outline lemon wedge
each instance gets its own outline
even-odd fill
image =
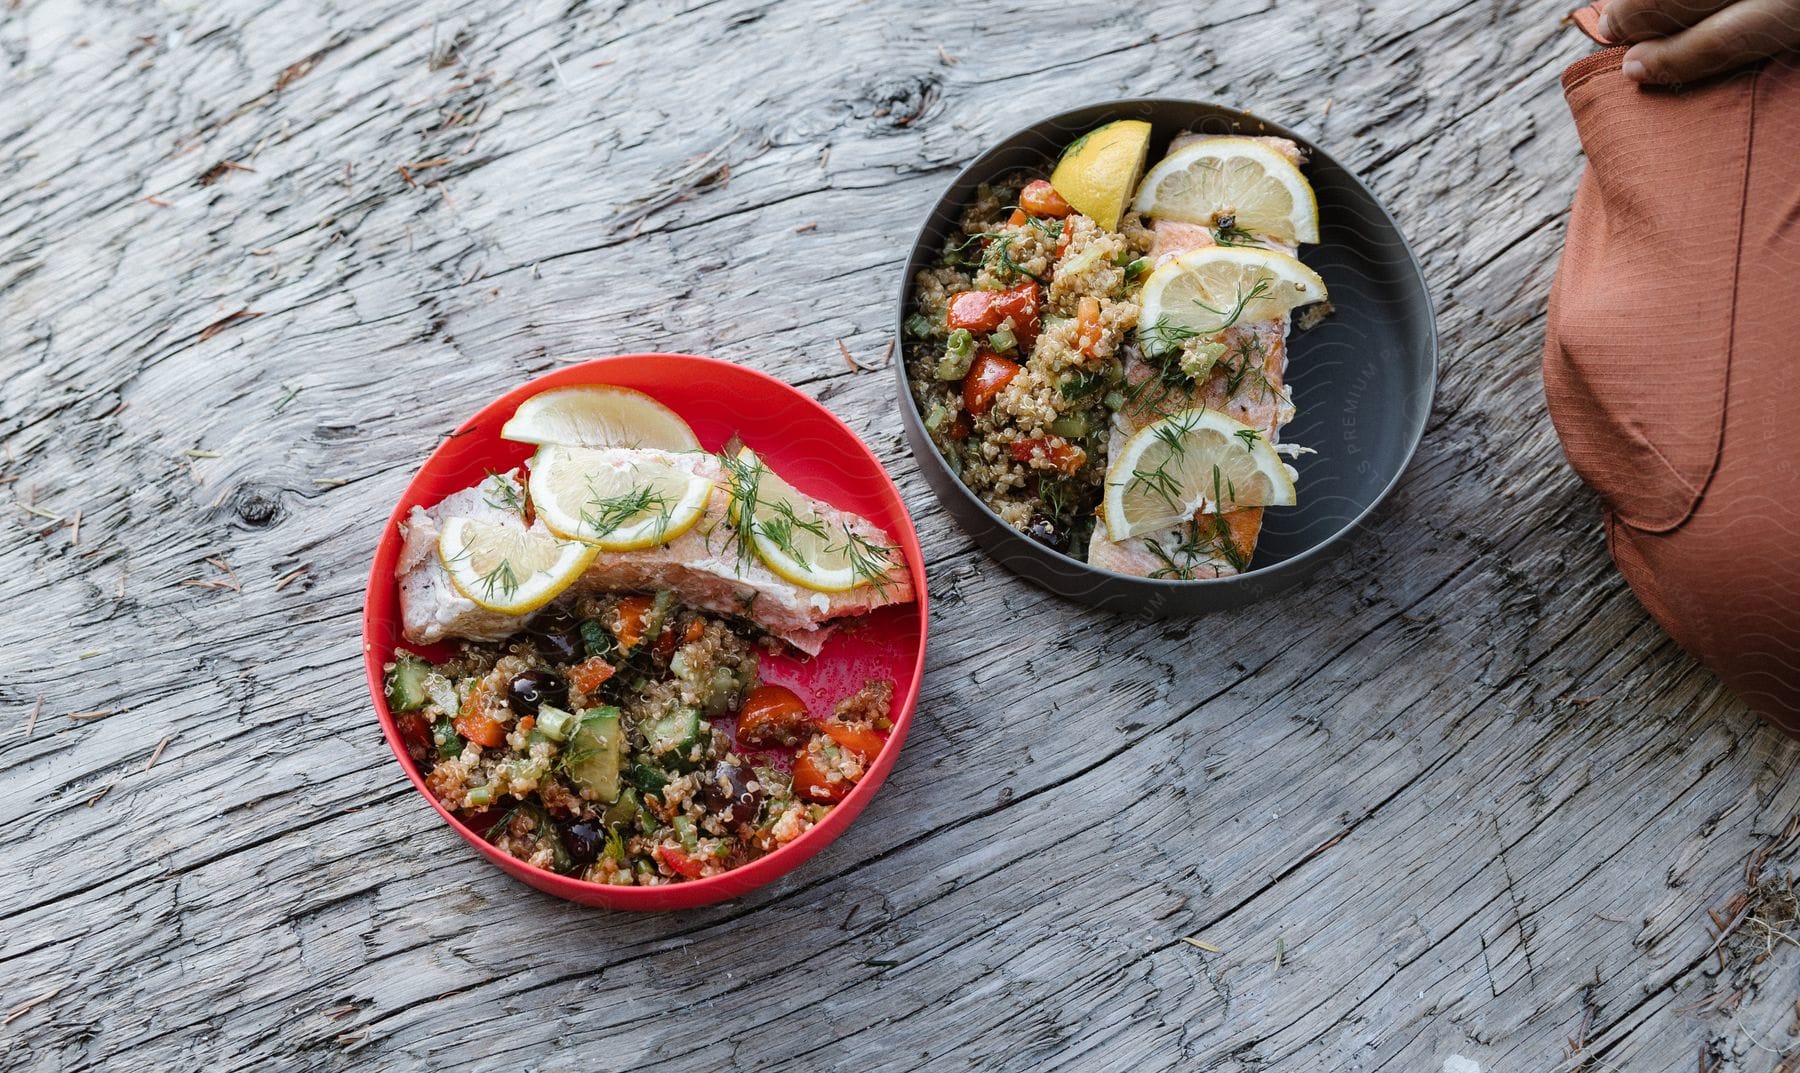
[[[525,400],[501,430],[502,438],[516,442],[591,447],[625,447],[650,448],[677,452],[701,450],[699,441],[685,421],[666,406],[640,391],[608,385],[584,385],[547,390]]]
[[[629,551],[668,543],[689,530],[703,517],[714,486],[709,478],[654,458],[635,457],[629,452],[548,445],[539,448],[529,463],[528,491],[537,517],[557,536],[582,541],[607,551]]]
[[[1236,324],[1278,319],[1300,306],[1326,300],[1327,288],[1317,273],[1293,256],[1264,248],[1207,246],[1164,262],[1146,278],[1140,297],[1140,338],[1149,348],[1160,349],[1177,339],[1216,334]]]
[[[864,584],[882,584],[892,566],[894,550],[857,532],[846,520],[821,515],[815,503],[766,466],[749,448],[742,448],[730,464],[732,500],[731,517],[742,535],[746,530],[758,557],[776,574],[794,584],[819,592],[842,592]],[[743,523],[745,509],[749,511],[749,525]]]
[[[1232,228],[1286,244],[1319,242],[1318,207],[1312,187],[1297,167],[1278,151],[1256,139],[1245,137],[1220,137],[1201,139],[1170,154],[1147,173],[1131,207],[1146,216],[1216,226],[1229,216]]]
[[[1109,536],[1116,542],[1160,531],[1189,520],[1200,510],[1230,511],[1247,507],[1294,506],[1297,491],[1285,466],[1262,432],[1213,410],[1193,409],[1175,414],[1148,425],[1130,438],[1109,467],[1102,509]]]
[[[1094,129],[1067,147],[1052,174],[1050,184],[1076,211],[1089,217],[1106,230],[1116,230],[1145,165],[1151,129],[1151,123],[1138,120],[1118,120]]]
[[[486,610],[515,615],[533,612],[560,594],[582,575],[599,550],[583,543],[559,540],[541,530],[458,517],[447,520],[439,536],[438,552],[457,591]]]

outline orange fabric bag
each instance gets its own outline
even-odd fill
[[[1625,48],[1611,48],[1572,64],[1561,80],[1589,162],[1571,212],[1565,250],[1551,295],[1543,370],[1547,403],[1570,465],[1604,500],[1609,550],[1634,591],[1660,624],[1756,711],[1800,736],[1800,313],[1800,67],[1790,55],[1735,74],[1678,89],[1639,87],[1619,73]],[[1591,34],[1596,7],[1575,14]]]

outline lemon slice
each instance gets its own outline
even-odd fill
[[[1117,542],[1163,530],[1189,520],[1201,509],[1227,511],[1250,507],[1289,506],[1296,504],[1296,492],[1288,471],[1263,433],[1216,411],[1193,408],[1152,423],[1131,437],[1109,468],[1102,510],[1110,537]]]
[[[746,528],[755,551],[771,571],[794,584],[820,592],[841,592],[869,583],[881,584],[891,567],[893,549],[863,536],[842,519],[831,519],[820,513],[812,501],[767,467],[749,448],[742,448],[729,467],[732,473],[732,518],[742,534]],[[751,521],[747,527],[741,521],[747,505]]]
[[[546,444],[532,457],[527,487],[536,515],[557,536],[586,542],[606,551],[636,550],[670,542],[689,530],[703,517],[714,485],[709,478],[656,459],[631,457],[629,453]]]
[[[527,399],[500,431],[503,439],[539,445],[554,444],[573,446],[651,448],[677,452],[701,450],[698,439],[684,420],[663,404],[639,391],[607,385],[585,385],[547,390]]]
[[[1259,247],[1231,247],[1209,246],[1184,254],[1160,265],[1146,279],[1141,293],[1140,336],[1148,332],[1166,339],[1213,335],[1236,324],[1278,319],[1300,306],[1322,301],[1328,296],[1325,284],[1316,272],[1292,256]]]
[[[1319,242],[1317,202],[1312,187],[1296,166],[1270,146],[1249,137],[1219,137],[1200,140],[1171,153],[1145,176],[1131,207],[1147,216],[1215,226],[1225,217],[1232,217],[1234,228],[1287,244]]]
[[[1152,124],[1138,120],[1118,120],[1104,125],[1079,138],[1066,148],[1050,179],[1052,187],[1078,212],[1089,217],[1106,230],[1116,230],[1145,165]]]
[[[540,530],[457,517],[447,520],[438,540],[438,552],[457,591],[488,611],[517,615],[534,611],[556,597],[580,577],[599,550],[583,543],[559,540]]]

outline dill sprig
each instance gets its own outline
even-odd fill
[[[758,501],[758,491],[762,469],[760,463],[752,464],[739,459],[729,446],[717,456],[725,472],[735,510],[733,532],[737,547],[739,572],[743,574],[756,559],[752,534]]]
[[[1144,538],[1145,546],[1163,565],[1148,575],[1153,578],[1184,580],[1195,580],[1195,568],[1202,563],[1209,561],[1208,546],[1197,523],[1190,521],[1183,527],[1184,539],[1170,551],[1153,538]]]
[[[601,496],[590,481],[589,488],[593,495],[583,506],[580,521],[595,536],[607,536],[643,515],[653,512],[661,514],[662,528],[666,530],[672,511],[672,505],[658,489],[648,484],[635,486],[627,492],[612,496]]]
[[[513,597],[520,585],[520,580],[510,559],[503,559],[479,579],[486,595],[491,598],[498,588],[507,598]]]
[[[485,493],[484,500],[493,509],[511,512],[523,519],[527,512],[527,505],[524,497],[518,486],[506,475],[488,467],[484,471],[488,479],[485,484],[493,486],[492,493],[500,498],[499,503]]]
[[[1247,453],[1253,452],[1260,435],[1256,429],[1246,428],[1232,434],[1244,443]]]
[[[1220,492],[1222,475],[1219,467],[1214,465],[1213,497],[1214,507],[1212,514],[1216,553],[1232,565],[1234,570],[1241,573],[1247,568],[1248,558],[1238,548],[1230,527],[1226,520],[1223,505],[1226,496]],[[1226,480],[1224,491],[1235,503],[1235,488]]]
[[[885,596],[889,582],[889,572],[892,566],[892,554],[896,549],[868,538],[854,531],[848,523],[839,523],[845,539],[843,544],[827,546],[827,554],[842,554],[847,558],[854,577],[875,587],[878,593]]]
[[[1156,426],[1153,434],[1167,449],[1167,453],[1153,470],[1133,469],[1131,483],[1143,487],[1166,503],[1171,511],[1181,511],[1185,505],[1179,498],[1180,485],[1169,471],[1170,465],[1185,456],[1187,448],[1185,437],[1197,426],[1198,416],[1168,421]]]
[[[1257,279],[1247,293],[1239,284],[1234,306],[1228,311],[1217,309],[1196,298],[1193,303],[1210,313],[1221,318],[1221,323],[1206,334],[1214,334],[1222,332],[1234,326],[1242,316],[1251,302],[1268,294],[1272,283],[1270,277],[1262,276]]]
[[[1213,228],[1215,239],[1220,246],[1239,246],[1260,245],[1260,240],[1251,232],[1238,226],[1234,216],[1226,216],[1220,218]]]
[[[823,523],[815,519],[802,519],[788,501],[776,501],[771,508],[774,516],[758,521],[751,521],[749,532],[761,535],[804,569],[811,570],[811,564],[796,542],[796,532],[806,532],[822,542],[828,538],[828,532]]]

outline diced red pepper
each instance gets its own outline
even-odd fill
[[[1084,356],[1092,356],[1101,339],[1102,333],[1100,318],[1101,310],[1098,298],[1091,296],[1081,296],[1078,306],[1078,314],[1077,347]]]
[[[977,355],[962,385],[964,406],[968,413],[977,416],[984,414],[990,409],[994,398],[1021,370],[1021,366],[990,351],[982,350]]]
[[[1010,446],[1011,453],[1015,460],[1022,462],[1030,462],[1034,455],[1040,452],[1043,458],[1064,472],[1072,474],[1080,469],[1087,457],[1083,449],[1058,436],[1051,435],[1014,441]]]
[[[737,740],[745,746],[757,749],[792,747],[809,739],[816,727],[802,700],[788,688],[777,685],[764,685],[751,692],[740,709],[737,724]]]
[[[624,651],[628,652],[634,649],[642,640],[646,629],[647,619],[654,602],[652,596],[627,596],[620,600],[617,608],[618,620],[614,633]]]
[[[803,749],[796,757],[792,770],[792,780],[794,795],[801,801],[812,803],[837,804],[847,797],[854,785],[847,779],[829,780],[822,768],[814,761],[811,752]]]
[[[691,644],[701,640],[704,635],[704,621],[699,618],[694,618],[687,624],[683,637],[683,642]]]
[[[459,713],[452,721],[455,730],[460,736],[485,748],[494,748],[504,744],[506,736],[506,725],[486,714],[486,699],[490,691],[484,683],[478,682],[471,690]]]
[[[1074,228],[1072,217],[1064,217],[1055,250],[1055,257],[1059,260],[1064,256],[1071,241]]]
[[[568,683],[583,693],[592,696],[616,673],[616,668],[598,656],[590,658],[570,668],[568,672]]]
[[[1020,195],[1020,205],[1024,212],[1036,217],[1047,217],[1062,218],[1068,216],[1073,210],[1069,203],[1046,180],[1034,180],[1026,185]]]
[[[948,330],[966,329],[972,332],[991,333],[1009,319],[1021,354],[1028,354],[1038,334],[1040,325],[1039,286],[1035,281],[1027,280],[1005,291],[965,291],[953,295],[949,303],[946,323]]]
[[[872,761],[880,752],[886,740],[871,728],[863,725],[842,722],[834,718],[824,722],[821,728],[841,747],[858,756],[865,764]]]
[[[664,843],[658,845],[652,850],[657,859],[674,873],[689,879],[697,879],[703,875],[703,865],[701,861],[689,854],[680,847]]]
[[[478,711],[466,711],[453,719],[453,726],[460,736],[485,748],[495,748],[504,744],[506,737],[505,725]]]

